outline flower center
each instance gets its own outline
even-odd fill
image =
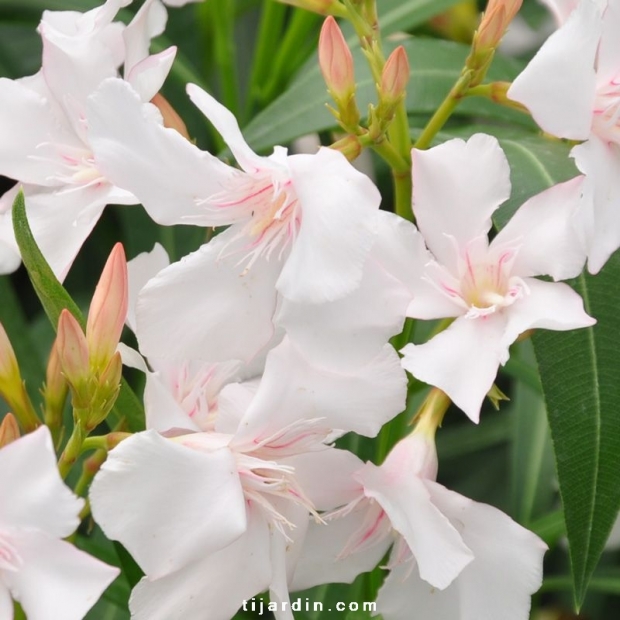
[[[446,268],[435,263],[428,280],[445,295],[464,309],[466,318],[477,318],[487,316],[505,307],[512,305],[515,301],[529,292],[526,284],[520,277],[512,275],[512,268],[518,252],[518,247],[489,247],[487,236],[474,239],[456,261],[456,268],[453,273]]]
[[[256,176],[243,173],[233,178],[234,184],[219,196],[210,198],[209,202],[220,209],[229,211],[231,220],[241,223],[240,230],[231,242],[241,239],[246,240],[239,252],[245,253],[241,261],[247,261],[246,270],[251,268],[255,261],[262,256],[268,258],[278,249],[278,260],[295,238],[301,221],[301,212],[295,191],[289,178],[279,183],[273,176],[273,171]]]
[[[614,78],[607,86],[598,90],[595,105],[592,129],[598,136],[607,141],[611,141],[620,144],[620,78]]]

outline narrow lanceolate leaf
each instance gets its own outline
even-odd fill
[[[34,238],[27,219],[24,195],[20,190],[13,205],[13,224],[16,238],[24,265],[38,297],[54,329],[57,329],[59,317],[63,309],[68,309],[84,330],[85,320],[79,308],[58,280],[43,256]],[[120,392],[113,411],[116,422],[124,416],[131,431],[144,430],[144,413],[142,405],[128,384],[123,379]]]
[[[597,276],[583,275],[571,284],[583,297],[587,312],[599,321],[594,327],[568,332],[542,332],[533,337],[549,418],[568,536],[576,607],[581,608],[590,580],[620,507],[620,330],[618,326],[618,308],[620,304],[620,254],[616,254]]]

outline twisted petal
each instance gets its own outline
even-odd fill
[[[602,29],[602,11],[593,0],[583,0],[570,15],[565,24],[548,39],[526,68],[514,81],[508,92],[509,98],[526,106],[542,129],[559,137],[580,140],[586,139],[590,133],[595,102],[596,88],[595,60]]]
[[[276,285],[284,297],[293,301],[317,303],[339,299],[353,291],[360,285],[364,266],[376,237],[377,225],[377,213],[380,202],[380,194],[369,178],[356,170],[341,153],[322,147],[316,155],[295,155],[288,158],[292,182],[302,211],[301,224],[290,254]]]
[[[71,534],[79,524],[78,514],[83,505],[83,500],[74,495],[63,482],[57,470],[56,458],[49,430],[45,425],[35,431],[6,446],[0,450],[0,497],[4,498],[0,506],[0,522],[4,528],[14,526],[37,529],[54,537],[63,538]]]
[[[470,240],[488,231],[491,226],[491,215],[510,195],[510,169],[505,156],[496,138],[483,134],[476,134],[466,141],[454,139],[426,151],[413,150],[413,210],[427,246],[438,261],[452,270],[455,258],[454,247],[450,237],[455,239],[459,248],[464,248]]]
[[[241,536],[246,529],[245,503],[234,458],[227,448],[204,452],[191,449],[164,438],[154,431],[145,431],[126,440],[113,450],[97,475],[91,488],[90,497],[94,516],[108,537],[122,542],[145,572],[153,579],[173,573],[183,567],[223,548]]]
[[[519,249],[512,270],[514,274],[523,277],[542,275],[550,275],[556,280],[568,279],[580,274],[585,261],[585,247],[575,224],[583,189],[584,177],[580,176],[568,181],[554,186],[531,198],[519,208],[508,223],[493,241],[492,246],[515,244]]]
[[[474,319],[459,317],[445,330],[423,345],[408,344],[401,352],[404,356],[402,360],[402,366],[417,378],[444,391],[476,424],[479,420],[480,408],[486,394],[492,386],[500,364],[508,359],[508,345],[504,343],[504,332],[506,328],[506,319],[501,312]]]
[[[3,576],[7,584],[21,604],[29,620],[50,620],[61,617],[65,620],[81,620],[109,585],[120,572],[118,568],[110,566],[77,549],[71,544],[38,531],[26,530],[21,532],[14,532],[12,539],[23,562],[18,571],[7,571]]]
[[[193,359],[215,362],[236,359],[250,361],[270,339],[274,332],[272,320],[276,304],[275,282],[281,269],[281,263],[273,258],[269,260],[259,257],[250,271],[246,273],[235,252],[244,240],[234,241],[236,231],[231,227],[197,251],[165,269],[148,283],[139,296],[137,307],[137,331],[141,351],[148,357],[155,359],[173,359],[181,361]]]
[[[268,524],[258,508],[248,505],[248,526],[246,532],[231,544],[214,553],[201,556],[196,563],[186,565],[176,572],[159,579],[143,578],[133,591],[130,601],[131,616],[136,620],[185,620],[196,618],[203,620],[228,620],[233,617],[244,601],[267,589],[271,582],[272,574],[270,558],[270,537]]]

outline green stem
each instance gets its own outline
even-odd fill
[[[20,605],[17,601],[14,601],[14,611],[13,620],[27,620],[26,614],[25,613]]]
[[[436,135],[443,127],[456,108],[458,104],[466,94],[472,77],[472,71],[465,70],[454,85],[447,96],[431,118],[415,143],[413,148],[420,149],[425,149],[429,147],[433,139]]]
[[[58,462],[58,467],[61,477],[65,479],[73,465],[75,464],[81,452],[83,442],[85,438],[85,432],[80,417],[74,414],[74,427],[72,433]]]
[[[410,172],[410,164],[399,154],[391,143],[385,139],[379,142],[372,142],[361,137],[360,142],[361,146],[369,146],[389,164],[392,170],[394,175],[399,174],[409,176]]]

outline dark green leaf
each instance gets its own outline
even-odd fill
[[[13,224],[16,238],[24,264],[37,295],[55,331],[59,317],[63,309],[68,309],[75,317],[84,329],[85,320],[79,308],[58,280],[47,263],[36,243],[29,225],[26,213],[25,199],[22,190],[17,196],[13,205]],[[123,378],[119,395],[112,412],[117,422],[124,416],[131,431],[144,430],[144,412],[141,403]]]
[[[594,327],[568,332],[542,332],[533,337],[548,411],[569,542],[576,606],[581,607],[593,572],[620,507],[620,383],[618,379],[620,368],[620,330],[618,326],[618,307],[620,303],[620,254],[616,253],[597,276],[583,275],[572,284],[583,298],[586,310],[599,321]]]

